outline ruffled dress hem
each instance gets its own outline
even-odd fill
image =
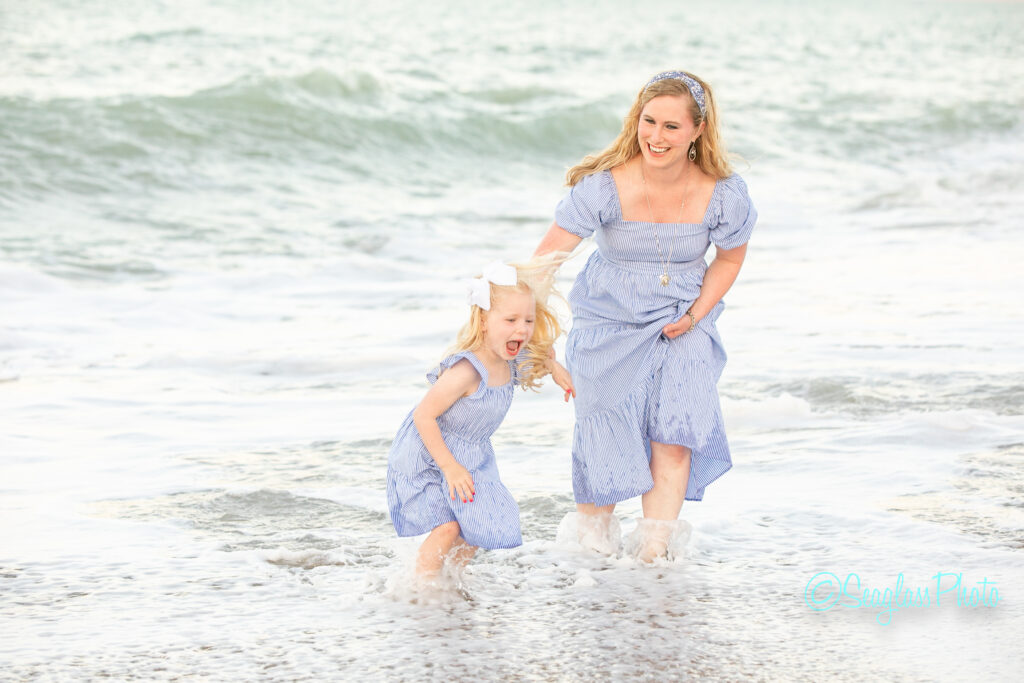
[[[473,501],[464,503],[459,499],[453,500],[448,496],[447,487],[442,477],[439,482],[419,483],[393,470],[388,473],[388,499],[391,517],[398,536],[405,537],[422,535],[441,525],[454,521],[459,524],[461,537],[470,545],[486,549],[508,549],[522,545],[521,531],[518,525],[513,528],[501,514],[502,510],[509,511],[513,509],[518,517],[518,507],[507,488],[499,482],[474,479],[475,495]],[[500,517],[503,523],[496,528],[485,524],[490,518]]]
[[[573,442],[573,483],[574,497],[577,503],[592,503],[601,506],[619,502],[646,493],[653,485],[649,464],[650,454],[649,443],[635,427],[646,422],[646,398],[650,385],[650,377],[619,403],[577,419]]]

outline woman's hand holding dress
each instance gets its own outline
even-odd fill
[[[745,256],[747,244],[729,249],[717,248],[715,258],[705,272],[699,295],[689,309],[697,322],[703,318],[722,298],[736,280]],[[672,339],[690,331],[691,325],[695,322],[685,313],[679,320],[664,327],[662,332],[667,338]]]

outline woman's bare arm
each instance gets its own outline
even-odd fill
[[[730,249],[717,248],[715,257],[705,273],[699,295],[690,309],[697,322],[708,314],[735,282],[745,257],[747,245],[743,245]],[[678,321],[668,325],[662,330],[666,337],[673,338],[689,331],[692,322],[689,315],[685,315]]]
[[[552,252],[571,252],[580,242],[582,238],[567,231],[553,222],[533,254],[534,258]]]

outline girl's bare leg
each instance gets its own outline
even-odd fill
[[[691,455],[690,449],[680,445],[666,444],[651,441],[651,472],[654,483],[653,488],[642,496],[642,507],[645,520],[660,520],[673,523],[677,520],[684,501],[690,473]],[[646,524],[647,535],[639,553],[639,559],[648,562],[665,554],[673,525],[667,524]]]
[[[461,570],[474,556],[478,547],[469,545],[460,535],[454,543],[449,553],[450,561],[450,565],[457,570]]]
[[[417,556],[416,571],[419,576],[431,576],[439,574],[447,556],[460,533],[460,528],[457,522],[453,521],[441,525],[433,529],[421,545]]]

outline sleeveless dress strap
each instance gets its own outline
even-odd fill
[[[426,377],[431,386],[435,383],[442,372],[450,368],[460,360],[465,359],[471,363],[481,378],[480,383],[476,392],[474,392],[473,396],[480,394],[486,387],[488,383],[488,373],[482,362],[475,355],[472,351],[466,350],[451,355],[442,360],[437,367],[427,373]]]
[[[515,358],[509,361],[511,373],[511,381],[515,386],[519,386],[521,379],[525,373],[526,369],[526,365],[531,362],[527,353],[527,346],[524,345],[520,350]]]

